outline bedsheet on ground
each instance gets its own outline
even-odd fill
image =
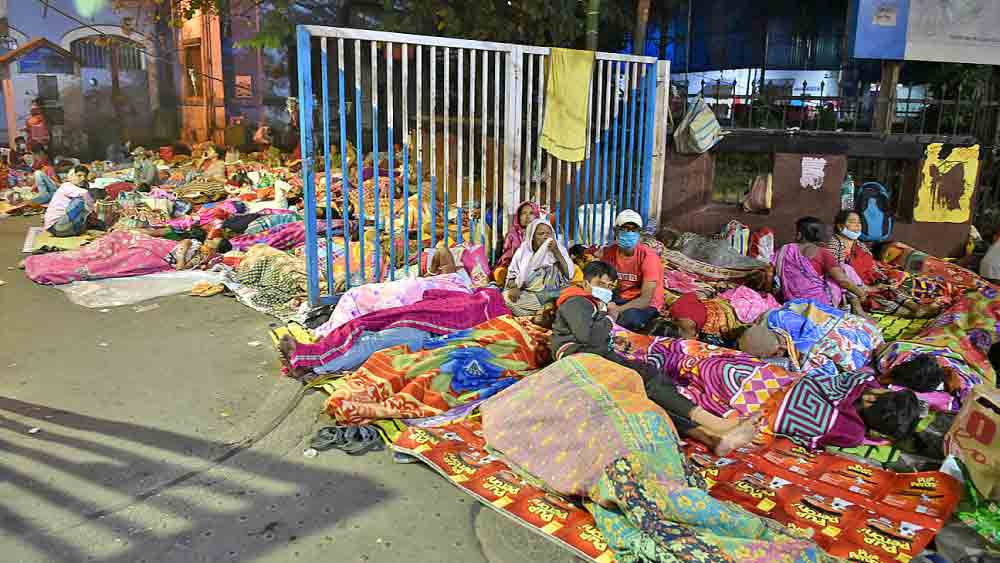
[[[548,332],[539,329],[527,319],[518,319],[506,315],[491,319],[475,327],[426,341],[423,350],[411,353],[405,345],[376,352],[356,371],[342,378],[327,382],[322,386],[331,394],[326,403],[326,411],[341,424],[363,424],[376,419],[399,418],[404,419],[436,416],[463,404],[491,396],[548,362]]]
[[[714,498],[733,502],[750,511],[782,524],[786,529],[812,538],[829,553],[845,560],[868,563],[899,563],[915,556],[927,546],[956,506],[961,486],[943,473],[898,474],[870,467],[829,453],[811,453],[785,440],[740,450],[721,461],[698,443],[689,443],[684,451],[705,477]],[[609,563],[615,560],[608,543],[588,511],[571,500],[533,486],[487,450],[480,421],[468,419],[435,427],[410,427],[397,439],[393,449],[418,457],[466,493],[505,516],[588,560]]]
[[[934,319],[922,319],[906,318],[879,313],[871,313],[871,317],[875,320],[879,327],[886,342],[892,342],[898,340],[907,340],[915,337]]]
[[[219,272],[193,270],[189,271],[170,271],[125,278],[115,278],[91,281],[78,281],[54,287],[63,291],[71,302],[81,306],[91,308],[114,307],[134,304],[151,299],[188,292],[199,282],[218,283],[222,282],[223,274]]]

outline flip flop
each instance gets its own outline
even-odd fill
[[[319,451],[325,451],[334,448],[340,448],[348,444],[347,432],[357,427],[338,426],[333,427],[325,427],[320,429],[313,438],[310,439],[310,447]]]
[[[345,433],[345,437],[348,441],[346,445],[342,446],[333,446],[349,455],[361,455],[370,451],[379,451],[384,449],[384,443],[376,430],[370,426],[361,426],[349,427]]]

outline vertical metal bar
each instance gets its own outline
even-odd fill
[[[657,106],[655,102],[657,90],[656,62],[647,67],[645,79],[646,100],[643,141],[643,153],[645,157],[643,165],[641,184],[641,200],[640,211],[645,225],[649,222],[652,197],[651,191],[653,187],[651,183],[653,177],[654,155],[654,139],[656,127],[656,114]],[[655,189],[662,189],[661,185]]]
[[[542,204],[541,184],[542,186],[541,171],[543,170],[542,151],[540,142],[545,116],[544,110],[545,106],[544,102],[545,98],[545,71],[546,61],[544,55],[539,55],[538,59],[537,102],[538,113],[539,117],[537,121],[535,137],[536,141],[536,153],[535,162],[539,169],[539,174],[536,178],[532,169],[528,173],[535,184],[536,203]]]
[[[489,90],[488,86],[489,52],[483,49],[482,54],[482,104],[480,125],[481,129],[480,208],[481,233],[480,238],[480,244],[486,247],[487,242],[486,237],[487,215],[486,207],[487,195],[487,165],[488,133],[488,98]],[[494,223],[491,229],[496,228]]]
[[[443,124],[444,146],[444,173],[443,210],[443,222],[444,226],[443,241],[446,248],[450,246],[449,241],[449,188],[451,172],[450,161],[450,98],[451,94],[450,85],[450,48],[445,46],[444,53],[444,117]]]
[[[520,185],[521,165],[521,152],[522,95],[523,49],[515,44],[507,47],[508,58],[505,71],[504,116],[504,193],[505,217],[513,215],[516,208],[520,204],[518,189]]]
[[[493,200],[492,209],[493,217],[492,240],[491,248],[492,252],[491,263],[496,261],[497,248],[499,240],[498,213],[500,202],[500,190],[502,161],[499,146],[499,141],[501,132],[500,125],[500,114],[499,110],[501,101],[500,91],[501,71],[501,52],[497,51],[494,55],[494,147],[493,155],[494,169]],[[504,216],[500,214],[501,219],[506,220]]]
[[[626,195],[625,200],[627,207],[634,209],[636,196],[633,181],[633,170],[636,162],[635,149],[637,124],[639,119],[637,104],[638,90],[637,86],[638,68],[637,63],[630,63],[629,92],[629,115],[627,123],[629,144],[626,156],[627,164],[624,170]]]
[[[463,241],[462,224],[464,165],[463,153],[464,149],[463,137],[464,113],[464,90],[466,86],[464,75],[464,49],[458,49],[458,67],[457,86],[458,90],[457,107],[457,121],[456,125],[457,137],[457,164],[456,187],[457,224],[456,241],[460,245]]]
[[[939,135],[941,134],[941,130],[943,123],[944,112],[945,112],[944,102],[947,97],[947,86],[942,86],[942,94],[939,106],[939,109],[937,117],[937,127],[936,134]]]
[[[474,205],[475,201],[474,183],[475,173],[474,160],[475,146],[475,138],[474,129],[475,125],[476,91],[476,51],[470,49],[469,54],[470,77],[468,82],[469,92],[468,139],[468,189],[466,205]],[[474,234],[471,208],[468,216],[469,224],[469,233],[470,243],[474,243],[475,238]],[[463,205],[459,218],[459,230],[461,230],[462,215],[466,213]]]
[[[650,103],[646,81],[652,73],[648,71],[652,66],[641,62],[640,67],[642,76],[638,79],[639,98],[635,123],[638,128],[637,135],[637,146],[642,153],[635,157],[634,166],[630,168],[630,184],[635,192],[634,207],[638,210],[643,206],[643,183],[642,170],[645,166],[645,161],[643,157],[647,155],[645,142],[646,132],[646,117]],[[635,168],[635,184],[631,180],[631,174]]]
[[[961,107],[962,85],[960,82],[958,85],[957,96],[955,100],[955,104],[956,108],[953,127],[953,131],[952,135],[957,135],[958,130],[959,126],[959,122],[961,118]]]
[[[332,165],[330,151],[330,124],[328,60],[327,37],[321,37],[321,63],[323,132],[324,146],[325,186],[326,190],[325,197],[326,208],[324,213],[326,229],[324,235],[326,243],[325,247],[327,262],[326,266],[327,288],[327,296],[333,295],[332,265],[331,261],[332,251],[332,170]],[[339,100],[341,114],[344,110],[344,101],[342,95]]]
[[[582,206],[584,210],[583,225],[584,235],[582,239],[578,236],[576,243],[590,238],[591,226],[593,222],[591,218],[594,212],[593,203],[593,191],[591,173],[591,156],[592,152],[590,140],[591,130],[593,119],[592,113],[594,108],[594,79],[592,70],[588,87],[587,108],[585,113],[587,121],[586,125],[585,146],[585,160],[583,164],[583,179],[581,196]]]
[[[374,229],[374,282],[382,282],[381,259],[381,215],[379,171],[380,167],[379,146],[378,79],[378,70],[377,41],[372,41],[370,46],[372,94],[371,104],[372,108],[373,154],[373,183],[375,208]],[[360,204],[364,206],[364,198]]]
[[[597,61],[597,72],[594,82],[597,90],[596,101],[593,108],[592,121],[594,149],[591,155],[590,159],[594,161],[593,170],[593,184],[591,196],[591,203],[593,207],[593,216],[591,224],[587,232],[586,245],[593,245],[598,244],[598,236],[597,214],[604,216],[602,207],[597,203],[601,200],[600,189],[601,184],[602,126],[602,118],[605,87],[603,77],[606,65],[605,61]]]
[[[403,210],[403,249],[404,257],[403,262],[407,278],[409,277],[410,255],[409,204],[410,193],[409,168],[409,85],[408,77],[409,59],[408,44],[404,43],[400,46],[402,50],[401,56],[402,63],[401,76],[402,84],[401,88],[403,117],[402,121],[403,131],[401,136],[403,155],[403,173],[402,177],[404,205]]]
[[[573,236],[571,241],[566,244],[579,240],[579,231],[580,227],[579,214],[578,210],[580,206],[583,194],[582,181],[582,163],[573,163],[574,175],[574,183],[571,200],[573,202],[570,211],[570,220],[573,227]]]
[[[612,79],[615,63],[610,61],[605,64],[606,79],[604,80],[606,92],[604,101],[602,131],[601,132],[603,148],[602,158],[601,195],[602,208],[601,219],[601,239],[600,243],[603,247],[607,243],[606,228],[607,215],[615,210],[610,201],[608,189],[609,181],[609,145],[610,139],[612,106],[616,91]]]
[[[387,138],[389,186],[390,191],[388,199],[389,227],[389,277],[391,281],[395,280],[396,261],[395,240],[395,171],[394,160],[395,156],[394,135],[394,113],[393,92],[394,86],[392,52],[395,44],[385,42],[387,84],[386,85],[387,127]],[[379,209],[382,206],[379,201]]]
[[[561,207],[563,197],[562,166],[563,162],[557,158],[553,157],[556,167],[555,174],[556,182],[554,188],[554,198],[559,202]],[[554,221],[564,230],[564,238],[565,236],[565,229],[564,225],[565,221],[560,221],[560,210],[555,208],[555,201],[553,201],[550,208],[550,213],[552,213],[554,217]],[[556,224],[552,226],[556,229]],[[558,235],[558,231],[553,234]]]
[[[627,126],[629,94],[628,86],[629,82],[629,68],[627,63],[623,63],[624,72],[619,75],[625,79],[619,81],[619,84],[624,83],[624,87],[620,107],[621,105],[620,115],[616,113],[616,118],[621,117],[617,127],[615,175],[616,209],[619,213],[624,208],[623,195],[624,195],[625,159],[625,154],[627,151],[627,138],[625,130]]]
[[[318,272],[318,260],[316,244],[316,214],[314,164],[312,108],[313,110],[311,63],[311,37],[304,26],[298,26],[297,31],[297,53],[299,84],[299,103],[300,142],[302,157],[302,170],[304,186],[304,196],[306,240],[307,288],[309,300],[315,307],[320,304]]]
[[[416,174],[418,185],[417,228],[417,254],[418,274],[424,273],[420,269],[420,260],[423,255],[423,207],[424,203],[422,166],[423,162],[423,146],[422,137],[423,109],[423,56],[424,48],[420,45],[415,45],[416,53],[417,86],[416,99],[416,147],[417,151],[416,162]]]
[[[345,253],[345,286],[350,289],[351,269],[351,254],[350,249],[351,231],[349,219],[349,201],[348,196],[349,190],[347,152],[346,92],[345,83],[345,42],[343,38],[339,38],[337,47],[338,51],[338,90],[340,101],[340,131],[341,177],[341,187],[343,202],[342,212],[343,234]],[[332,266],[333,259],[332,250],[328,244],[327,255],[327,270],[328,280],[332,284],[333,277]],[[331,230],[328,222],[327,228],[329,234]],[[328,209],[333,204],[328,200]],[[328,186],[328,199],[330,195]],[[330,289],[331,296],[334,291]],[[354,107],[357,108],[357,100]]]
[[[654,123],[652,138],[647,137],[647,146],[653,146],[651,153],[652,157],[650,187],[649,193],[650,221],[655,225],[659,225],[662,213],[664,192],[663,188],[665,167],[667,138],[666,129],[668,124],[667,116],[670,93],[670,61],[658,61],[653,68],[655,76],[651,78],[650,92],[654,97],[653,119]]]
[[[436,198],[438,181],[436,130],[437,114],[437,47],[432,45],[430,49],[430,112],[429,116],[430,140],[431,194],[430,198],[431,222],[431,248],[435,250],[437,241],[437,202]]]
[[[363,182],[363,162],[362,155],[364,154],[362,116],[363,108],[362,108],[361,57],[362,45],[360,40],[355,40],[355,65],[354,69],[355,85],[356,148],[357,187],[359,206],[357,211],[359,230],[359,247],[360,263],[359,268],[360,278],[363,284],[367,279],[367,271],[365,267],[366,258],[365,249],[365,229],[366,219],[364,205]],[[349,279],[346,287],[351,287]]]
[[[526,104],[527,113],[526,116],[524,155],[524,187],[523,198],[526,200],[533,200],[534,198],[531,188],[532,164],[532,134],[533,104],[530,103],[534,81],[534,70],[536,57],[532,54],[527,54],[527,63],[526,98],[530,102]]]

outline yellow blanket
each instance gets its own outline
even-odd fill
[[[540,146],[558,159],[568,162],[579,162],[585,159],[587,140],[586,130],[589,113],[588,98],[595,56],[594,51],[587,51],[552,48],[549,62],[549,74],[546,89],[545,116]]]

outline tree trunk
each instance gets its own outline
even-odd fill
[[[586,14],[586,46],[587,50],[598,51],[598,33],[600,14],[600,0],[588,0],[588,4]]]
[[[637,0],[637,14],[635,27],[633,35],[633,54],[642,55],[645,51],[645,45],[648,23],[650,7],[650,0]]]
[[[875,132],[885,134],[891,134],[896,111],[896,92],[902,66],[902,61],[895,61],[883,60],[881,68],[881,82],[878,99],[875,109]]]

